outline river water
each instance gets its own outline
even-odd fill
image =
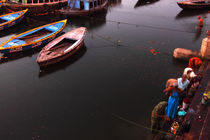
[[[68,18],[68,23],[64,30],[65,32],[80,26],[85,26],[88,30],[85,40],[85,45],[78,53],[62,63],[58,64],[51,68],[41,70],[36,62],[38,51],[33,51],[25,52],[11,57],[8,61],[2,61],[0,67],[1,76],[0,81],[1,88],[0,97],[0,138],[6,140],[27,140],[31,139],[40,140],[82,140],[86,139],[91,140],[129,140],[152,139],[149,129],[150,125],[150,116],[153,108],[162,98],[165,83],[168,78],[176,78],[180,77],[183,70],[188,64],[172,59],[173,50],[178,47],[199,50],[202,40],[205,36],[205,31],[209,26],[208,11],[193,11],[189,12],[183,11],[178,7],[175,0],[163,0],[146,2],[134,0],[110,0],[108,10],[94,17],[72,18]],[[48,16],[43,17],[35,17],[31,18],[27,17],[19,24],[9,29],[0,32],[0,43],[4,42],[12,36],[37,26],[46,24],[57,20],[64,19],[64,17]],[[204,18],[204,26],[202,32],[196,31],[197,19],[198,14]],[[116,115],[144,126],[138,127],[120,119]],[[155,55],[151,53],[150,49],[154,49],[158,53]]]

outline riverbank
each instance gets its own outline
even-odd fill
[[[210,80],[209,82],[210,76],[210,62],[208,61],[206,61],[202,67],[201,67],[199,72],[203,73],[203,78],[201,82],[201,88],[198,89],[191,103],[189,108],[192,110],[192,109],[196,112],[194,113],[187,113],[187,114],[182,124],[181,123],[181,127],[185,127],[184,126],[189,120],[190,122],[190,127],[189,132],[185,133],[181,136],[177,136],[176,139],[177,140],[189,138],[187,139],[194,139],[205,140],[209,138],[210,136],[210,125],[209,127],[210,119],[210,107],[208,102],[206,105],[201,104],[201,101],[203,93],[209,91],[210,87]]]
[[[158,133],[154,138],[156,140],[165,139],[186,140],[197,140],[197,139],[201,140],[205,140],[209,138],[210,136],[210,125],[209,127],[210,119],[210,108],[209,103],[205,104],[206,105],[201,104],[203,93],[209,91],[210,87],[210,80],[209,82],[210,76],[210,62],[208,61],[204,61],[203,65],[199,69],[198,73],[201,73],[203,76],[201,83],[194,96],[188,109],[186,116],[180,120],[180,118],[179,117],[174,120],[175,121],[179,122],[179,128],[176,134],[175,135],[170,132],[172,123],[172,121],[169,121],[165,120],[162,126],[160,132],[162,133]]]

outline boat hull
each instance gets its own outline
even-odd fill
[[[67,6],[67,1],[60,1],[60,2],[48,4],[22,4],[10,3],[6,3],[5,6],[11,10],[17,11],[20,10],[28,9],[28,15],[38,16],[43,15],[54,12],[56,9],[60,9],[65,6]]]
[[[39,27],[33,29],[23,33],[11,38],[7,41],[3,43],[0,47],[0,52],[3,53],[11,53],[23,51],[35,48],[41,46],[42,46],[53,40],[55,38],[61,33],[66,24],[67,20],[62,20],[64,21],[61,21],[49,24]],[[61,24],[59,28],[55,31],[51,33],[49,33],[41,37],[40,35],[38,38],[32,38],[32,40],[27,43],[28,42],[23,42],[21,38],[23,38],[28,35],[29,37],[32,34],[37,32],[41,30],[46,28],[50,28],[51,26],[51,29],[55,27],[53,26],[59,24]],[[13,41],[18,40],[21,44],[14,45],[16,42]],[[9,45],[11,46],[8,46]]]
[[[18,23],[23,19],[25,14],[27,11],[28,10],[22,10],[24,11],[19,11],[24,13],[21,14],[21,15],[13,20],[5,22],[5,23],[0,25],[0,30],[2,30],[12,26]],[[18,13],[18,12],[14,12],[17,13]],[[7,15],[9,15],[8,13]],[[11,12],[11,14],[12,14],[12,13]]]
[[[76,10],[68,8],[61,9],[56,11],[59,15],[68,16],[86,16],[91,15],[104,11],[108,3],[108,0],[106,0],[102,5],[93,9],[93,8],[89,10]]]
[[[210,9],[210,4],[197,4],[191,3],[181,2],[177,2],[177,4],[178,4],[180,8],[187,10],[195,10],[198,9],[196,10],[203,9]]]
[[[51,59],[47,61],[39,62],[38,63],[40,67],[43,67],[52,65],[62,61],[68,58],[74,54],[81,48],[82,48],[83,44],[84,46],[84,41],[82,41],[75,49],[70,52],[66,53],[65,54],[60,56],[56,58]]]
[[[86,28],[82,27],[80,27],[61,36],[57,38],[44,47],[40,53],[37,58],[37,62],[40,66],[41,67],[52,65],[59,62],[64,60],[76,53],[84,44],[84,40],[86,33]],[[65,39],[75,40],[76,42],[72,44],[65,44],[60,42]],[[61,50],[63,51],[54,50],[50,50],[54,47],[56,47],[57,44],[61,44],[59,43],[64,44],[61,46],[63,46]],[[68,47],[63,47],[66,46]]]
[[[8,53],[12,53],[24,51],[31,49],[33,49],[37,47],[40,47],[45,45],[49,42],[52,41],[52,40],[60,35],[61,31],[59,32],[55,35],[45,40],[38,42],[37,43],[24,46],[15,48],[8,49],[0,50],[0,52],[5,54]]]

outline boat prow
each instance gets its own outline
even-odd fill
[[[23,19],[25,14],[28,10],[28,9],[20,11],[9,13],[10,14],[5,14],[0,16],[0,30],[2,30],[12,26],[18,23]]]

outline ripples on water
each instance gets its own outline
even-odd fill
[[[85,46],[76,54],[67,60],[49,69],[40,70],[36,60],[39,50],[30,51],[10,56],[7,61],[1,61],[0,71],[1,73],[0,83],[1,87],[0,100],[0,119],[1,123],[0,130],[0,138],[5,139],[19,140],[32,139],[56,140],[59,139],[65,140],[70,139],[98,139],[103,140],[112,139],[129,140],[152,139],[149,131],[144,128],[139,128],[115,118],[112,114],[116,114],[134,122],[145,125],[145,127],[150,127],[150,115],[153,108],[161,99],[164,86],[167,79],[179,77],[187,64],[172,59],[173,50],[178,47],[186,48],[196,50],[200,49],[201,42],[209,25],[209,15],[206,11],[192,12],[187,12],[183,11],[177,6],[176,1],[166,0],[161,0],[145,2],[134,0],[112,0],[109,4],[108,10],[92,17],[74,18],[68,18],[68,23],[64,31],[66,32],[72,29],[83,25],[89,29],[85,41]],[[46,16],[40,17],[26,18],[19,24],[9,29],[0,32],[1,44],[12,36],[37,26],[62,19],[65,17]],[[196,32],[197,18],[198,15],[207,17],[203,20],[205,24],[202,32]],[[151,48],[160,53],[154,55],[150,52]]]

